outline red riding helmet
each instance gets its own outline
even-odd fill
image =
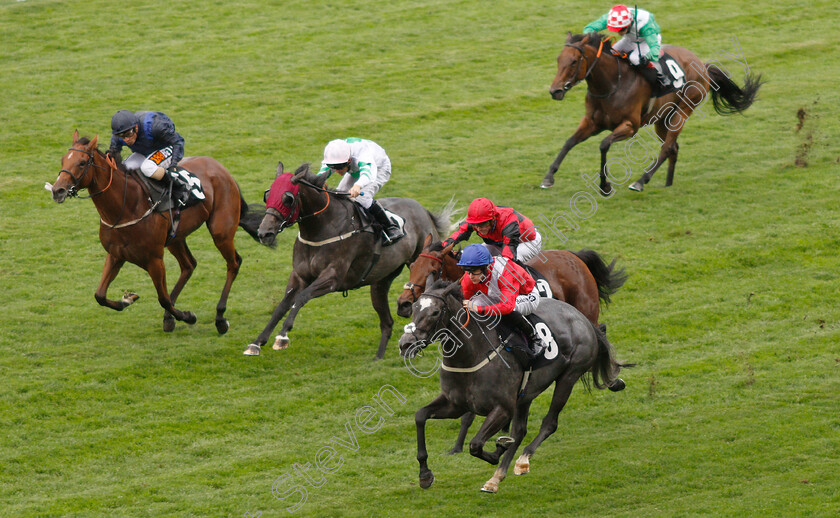
[[[633,17],[628,7],[622,4],[618,4],[611,9],[608,15],[607,28],[613,32],[618,32],[624,28],[631,25]]]
[[[496,217],[496,207],[493,202],[485,198],[478,198],[473,200],[469,206],[467,216],[465,221],[470,224],[476,224],[494,220]]]

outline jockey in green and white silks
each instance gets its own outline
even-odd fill
[[[669,80],[663,72],[659,61],[661,54],[661,30],[654,18],[653,14],[643,9],[635,8],[630,8],[622,4],[617,4],[609,12],[584,27],[583,33],[596,32],[606,28],[621,35],[621,39],[611,47],[617,51],[627,53],[630,63],[637,66],[651,66],[657,70],[657,75],[663,86],[669,85]]]
[[[359,138],[334,139],[328,143],[324,151],[324,158],[318,174],[330,174],[334,172],[344,175],[336,190],[349,192],[351,199],[367,209],[383,228],[387,245],[404,236],[398,226],[388,218],[382,207],[374,200],[374,196],[391,177],[391,162],[384,149],[373,141]]]

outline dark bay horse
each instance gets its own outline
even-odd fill
[[[669,162],[666,186],[672,185],[678,150],[677,139],[687,119],[704,101],[710,89],[715,111],[722,115],[744,112],[754,101],[758,90],[762,83],[761,78],[747,74],[743,89],[734,83],[722,69],[713,64],[704,64],[691,52],[681,47],[666,45],[661,49],[674,57],[685,75],[673,84],[680,89],[675,92],[653,99],[651,84],[625,60],[612,53],[610,42],[600,34],[594,32],[584,35],[568,35],[564,48],[557,60],[558,71],[549,91],[553,99],[562,100],[566,92],[583,80],[587,82],[586,112],[574,134],[566,141],[541,183],[541,187],[548,188],[554,184],[554,175],[570,149],[591,136],[608,129],[612,133],[601,141],[600,189],[605,196],[613,192],[608,177],[606,154],[613,143],[633,137],[643,125],[652,124],[659,139],[662,143],[658,156],[647,168],[639,180],[630,185],[630,189],[640,191],[667,158]],[[642,157],[641,162],[632,165],[642,166],[649,158]],[[632,173],[625,166],[626,182]],[[628,151],[628,158],[635,162],[636,158]]]
[[[401,198],[383,198],[378,200],[382,207],[402,217],[405,222],[405,236],[391,246],[381,248],[379,236],[365,229],[358,219],[356,204],[345,194],[323,188],[328,175],[313,175],[305,163],[294,173],[284,173],[281,162],[277,170],[277,177],[268,193],[266,214],[259,228],[259,236],[262,244],[273,245],[278,232],[298,222],[299,234],[293,248],[292,271],[283,297],[265,328],[243,353],[247,355],[258,355],[281,318],[289,312],[273,345],[274,350],[285,349],[289,343],[288,334],[300,309],[311,299],[330,293],[351,290],[366,285],[371,285],[371,300],[380,322],[381,336],[376,358],[382,360],[393,328],[393,322],[387,298],[391,284],[406,264],[414,260],[423,249],[423,237],[431,234],[437,239],[448,230],[454,203],[450,204],[436,217],[414,200]]]
[[[126,293],[120,301],[107,299],[107,289],[127,260],[147,271],[154,284],[160,305],[165,309],[163,328],[166,332],[174,330],[176,319],[193,325],[197,317],[191,312],[174,308],[175,301],[198,264],[186,243],[186,237],[206,222],[214,243],[227,263],[227,277],[216,310],[215,324],[218,332],[223,335],[230,326],[224,315],[230,289],[242,263],[242,257],[235,251],[234,238],[237,227],[241,226],[256,240],[261,213],[250,212],[237,184],[227,169],[214,159],[207,157],[191,157],[183,159],[179,164],[198,177],[205,195],[203,202],[182,210],[176,235],[167,241],[171,226],[168,214],[154,212],[147,192],[141,182],[105,156],[97,147],[98,136],[92,140],[82,137],[75,131],[73,137],[73,145],[62,159],[62,168],[51,190],[54,201],[61,203],[81,189],[86,189],[100,216],[100,241],[107,253],[101,280],[94,296],[100,305],[121,311],[140,298],[136,293]],[[180,265],[180,275],[171,293],[167,292],[163,255],[164,247],[170,251]]]
[[[573,306],[595,325],[599,325],[600,306],[599,299],[607,305],[610,301],[610,297],[628,280],[623,268],[615,271],[615,259],[608,267],[597,252],[585,249],[578,252],[559,250],[542,251],[541,255],[527,263],[545,276],[548,281],[554,298],[565,302]],[[410,266],[410,277],[397,301],[397,313],[405,318],[411,316],[412,305],[423,292],[437,280],[458,281],[465,272],[457,264],[458,258],[453,251],[454,243],[444,248],[440,242],[432,242],[431,236],[427,236],[423,251]],[[475,418],[475,414],[469,413],[462,417],[462,425],[455,444],[449,454],[461,453],[466,435]]]
[[[497,333],[476,318],[468,318],[461,306],[462,296],[459,284],[441,281],[421,295],[413,310],[413,329],[402,336],[399,343],[401,355],[411,359],[433,339],[441,340],[442,364],[440,375],[441,393],[429,404],[418,410],[415,416],[418,449],[417,458],[420,465],[419,480],[421,488],[429,488],[435,479],[427,464],[428,455],[425,443],[425,424],[428,419],[453,419],[469,412],[485,416],[485,421],[469,445],[470,454],[499,467],[481,490],[496,493],[499,484],[505,477],[512,458],[525,436],[530,405],[536,397],[556,382],[548,413],[543,419],[539,432],[516,462],[515,475],[524,474],[530,470],[530,459],[537,447],[556,430],[559,413],[566,403],[576,382],[590,371],[594,385],[600,389],[607,387],[614,391],[622,390],[625,385],[617,376],[622,365],[615,361],[612,347],[602,332],[578,311],[566,303],[551,299],[542,299],[536,312],[548,325],[554,337],[554,346],[567,358],[568,362],[559,359],[532,371],[523,390],[524,372],[512,355],[501,347]],[[484,451],[484,444],[510,419],[512,437],[500,437],[493,452]]]

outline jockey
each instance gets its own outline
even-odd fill
[[[120,152],[123,146],[127,146],[134,152],[123,162],[127,169],[138,170],[146,177],[160,181],[169,176],[173,181],[172,200],[182,206],[186,203],[191,187],[186,179],[174,171],[184,154],[184,139],[175,129],[174,124],[168,116],[160,112],[142,111],[135,113],[128,110],[119,110],[111,119],[112,136],[108,153],[113,157],[120,157]]]
[[[390,220],[384,210],[373,197],[389,179],[391,174],[391,162],[384,149],[371,140],[355,138],[331,140],[324,149],[324,159],[317,175],[337,173],[344,175],[336,190],[348,191],[352,199],[370,212],[370,213],[383,228],[386,247],[404,236],[399,226]]]
[[[663,71],[659,61],[661,54],[661,30],[654,18],[653,14],[645,10],[636,8],[629,8],[625,5],[617,4],[609,12],[586,26],[583,31],[584,34],[602,30],[606,28],[623,36],[619,41],[611,47],[617,51],[627,53],[631,64],[655,69],[660,84],[664,87],[670,86],[670,81]]]
[[[506,258],[513,259],[522,265],[540,253],[542,244],[542,238],[530,219],[509,207],[497,206],[487,198],[477,198],[470,203],[466,219],[452,235],[443,242],[443,247],[469,239],[474,231],[483,239],[486,244],[493,245],[501,249],[501,255]]]
[[[463,307],[480,315],[498,314],[510,326],[521,331],[527,337],[532,350],[527,352],[532,358],[537,352],[536,347],[542,343],[534,328],[524,316],[530,314],[539,306],[540,298],[535,281],[527,271],[513,261],[501,256],[492,257],[485,245],[479,244],[468,245],[463,251],[458,265],[464,267],[465,273],[461,280],[461,286],[464,298]]]

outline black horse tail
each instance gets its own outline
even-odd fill
[[[240,190],[240,217],[239,226],[243,228],[253,239],[259,242],[258,229],[265,215],[265,206],[260,204],[253,204],[249,206]]]
[[[572,252],[584,262],[595,280],[598,288],[599,297],[605,304],[609,304],[611,295],[624,285],[628,277],[624,268],[615,271],[616,258],[607,266],[599,254],[591,249],[583,249],[578,252]]]
[[[755,76],[747,74],[745,78],[745,86],[741,88],[729,78],[727,74],[714,64],[706,63],[706,68],[710,78],[710,88],[715,111],[721,115],[741,113],[754,103],[758,90],[763,83],[761,75]]]
[[[608,340],[604,331],[597,326],[591,325],[597,335],[598,347],[598,352],[596,362],[591,369],[593,383],[597,389],[601,389],[608,388],[612,391],[619,391],[623,389],[625,385],[623,381],[618,376],[621,368],[636,366],[632,363],[620,363],[615,360],[613,347]]]

